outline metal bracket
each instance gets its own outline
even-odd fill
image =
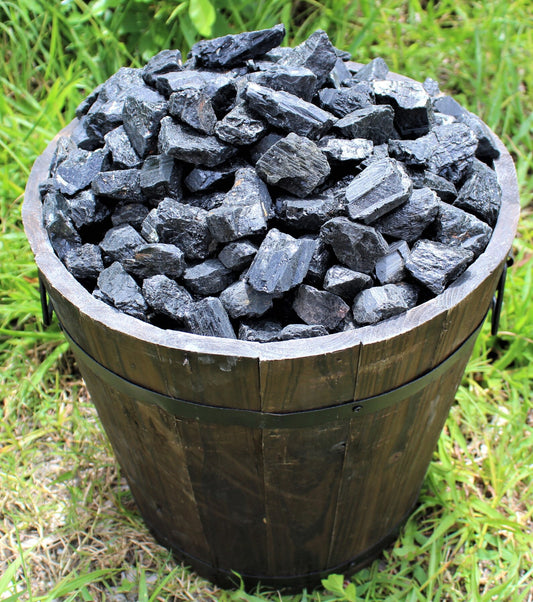
[[[42,317],[43,324],[45,328],[49,327],[52,323],[54,309],[45,286],[43,279],[39,272],[39,289],[41,305]]]
[[[499,326],[504,297],[505,288],[507,273],[507,267],[512,265],[514,261],[512,257],[509,256],[504,264],[502,272],[494,295],[491,304],[492,315],[491,316],[491,336],[497,336],[498,334]]]

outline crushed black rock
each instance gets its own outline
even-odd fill
[[[492,161],[499,156],[498,143],[486,124],[444,93],[433,79],[420,83],[390,75],[386,63],[379,57],[362,66],[351,61],[348,53],[335,48],[321,29],[295,48],[282,47],[284,26],[260,30],[195,43],[184,63],[178,50],[162,50],[141,69],[123,68],[94,90],[78,107],[72,135],[59,137],[47,180],[40,186],[44,223],[52,246],[69,271],[98,299],[126,313],[157,326],[198,334],[265,343],[328,335],[391,318],[443,292],[485,250],[500,212],[501,190]]]

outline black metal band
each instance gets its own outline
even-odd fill
[[[474,341],[478,334],[484,321],[484,318],[474,332],[449,356],[434,368],[415,379],[393,390],[374,396],[359,400],[346,401],[337,405],[292,412],[274,413],[208,405],[169,396],[149,389],[134,383],[111,371],[92,357],[78,345],[63,327],[63,331],[82,367],[85,366],[110,386],[122,393],[142,403],[157,405],[176,417],[223,425],[237,425],[258,428],[276,429],[309,427],[333,421],[348,419],[387,408],[418,392],[443,374],[460,359],[464,359],[470,354],[470,343]]]

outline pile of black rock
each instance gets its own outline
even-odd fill
[[[50,177],[41,186],[44,222],[54,249],[69,271],[97,298],[123,312],[160,326],[198,334],[265,342],[330,334],[387,319],[439,294],[485,250],[498,215],[501,193],[492,163],[499,154],[489,129],[450,97],[441,94],[434,80],[421,83],[390,76],[385,62],[378,58],[361,67],[332,45],[325,32],[317,31],[296,48],[279,47],[285,33],[282,24],[270,29],[197,42],[183,64],[179,50],[164,50],[150,60],[143,69],[123,68],[96,89],[77,109],[78,123],[70,136],[61,138],[50,167]]]

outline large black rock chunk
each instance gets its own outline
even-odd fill
[[[354,111],[370,106],[374,104],[374,97],[371,87],[365,83],[360,83],[348,88],[342,88],[338,89],[332,88],[324,88],[318,92],[320,106],[334,115],[340,118],[344,117]]]
[[[255,143],[267,132],[267,124],[261,120],[254,117],[244,104],[238,104],[216,125],[215,132],[217,137],[224,142],[238,146],[247,146]]]
[[[323,325],[317,324],[307,325],[309,324],[290,324],[286,326],[279,332],[278,339],[282,341],[316,337],[317,336],[324,336],[329,334],[329,332]]]
[[[174,245],[159,243],[149,243],[137,247],[131,257],[125,258],[122,262],[124,268],[130,273],[139,278],[143,279],[162,274],[171,278],[177,278],[182,275],[186,267],[183,251]]]
[[[142,71],[142,76],[146,84],[152,86],[156,86],[156,79],[159,75],[170,72],[181,71],[182,67],[182,58],[179,50],[162,50],[148,61]]]
[[[345,217],[336,217],[325,223],[321,229],[321,236],[332,248],[337,258],[340,262],[353,270],[371,274],[379,257],[388,252],[388,245],[382,235],[372,227],[356,223]]]
[[[272,295],[257,291],[241,279],[224,290],[220,295],[220,300],[231,318],[235,319],[240,318],[252,318],[261,316],[272,307]]]
[[[173,280],[164,275],[155,275],[144,280],[142,284],[142,292],[147,303],[156,313],[169,317],[181,323],[188,314],[189,314],[193,299],[189,292],[183,287],[179,285]]]
[[[394,159],[387,158],[382,160],[374,162],[356,176],[346,189],[347,210],[349,215],[352,219],[370,223],[406,202],[412,190],[412,183],[403,165]]]
[[[372,141],[360,138],[350,139],[332,138],[328,137],[321,140],[318,144],[320,149],[331,162],[340,162],[355,161],[359,162],[369,157],[372,153],[374,147]]]
[[[207,211],[201,208],[181,203],[167,198],[159,203],[156,214],[156,228],[161,242],[174,244],[180,248],[188,259],[205,259],[212,250],[213,242],[207,223]]]
[[[471,168],[469,177],[460,189],[454,205],[477,216],[491,226],[495,225],[497,219],[501,201],[502,194],[495,171],[477,159],[473,164]]]
[[[97,198],[92,190],[87,190],[83,190],[72,197],[65,199],[67,205],[69,210],[69,216],[77,229],[88,227],[103,223],[110,214],[110,209]]]
[[[474,258],[472,251],[459,247],[450,247],[441,243],[422,239],[416,242],[406,263],[407,269],[414,278],[423,284],[431,291],[436,294],[442,293],[448,285],[465,271]]]
[[[107,150],[111,155],[113,166],[117,168],[134,168],[139,167],[142,163],[142,159],[138,156],[129,139],[122,125],[107,133],[104,138],[105,142],[104,150]]]
[[[400,314],[415,306],[418,296],[418,289],[413,285],[405,283],[400,283],[396,284],[387,284],[383,286],[369,288],[363,291],[355,298],[352,310],[355,322],[360,325],[373,324]]]
[[[150,211],[145,219],[142,224],[141,229],[141,233],[143,237],[147,242],[152,243],[156,243],[160,242],[159,235],[157,231],[157,225],[159,221],[157,215],[157,209],[154,208]]]
[[[454,124],[436,126],[426,135],[414,140],[390,140],[389,145],[389,151],[391,155],[408,164],[426,167],[432,172],[454,182],[458,182],[466,172],[473,161],[477,146],[477,140],[475,135],[469,127],[461,123],[452,123]]]
[[[96,245],[87,243],[82,245],[70,247],[65,253],[63,259],[65,265],[74,277],[83,280],[96,280],[100,272],[104,270],[104,266],[101,255],[101,249]]]
[[[117,205],[111,216],[111,221],[113,226],[118,226],[124,224],[129,224],[135,228],[135,229],[140,231],[143,223],[149,212],[148,207],[142,203],[134,203],[122,202]]]
[[[457,196],[457,189],[453,183],[427,170],[417,184],[413,178],[414,186],[417,188],[427,187],[434,191],[442,201],[449,203],[453,203]]]
[[[385,61],[381,57],[377,57],[361,68],[357,68],[352,78],[353,82],[358,82],[379,80],[383,80],[387,79],[389,69]]]
[[[283,293],[300,284],[305,277],[317,242],[309,239],[297,239],[274,228],[267,233],[247,273],[247,282],[258,291],[273,294]]]
[[[401,282],[406,278],[407,274],[405,265],[410,253],[409,247],[405,241],[398,241],[389,245],[389,253],[378,259],[375,269],[376,278],[382,285]]]
[[[380,104],[392,105],[395,112],[395,127],[402,137],[415,138],[428,133],[434,121],[431,99],[421,83],[413,81],[377,80],[372,82],[372,87],[376,100]]]
[[[285,35],[285,28],[281,23],[271,28],[259,31],[245,32],[234,35],[229,35],[211,40],[205,40],[198,42],[192,46],[190,54],[194,59],[196,65],[208,68],[226,68],[242,64],[247,60],[263,55],[273,48],[279,46]]]
[[[308,325],[314,325],[318,324],[323,326],[330,331],[336,328],[349,312],[349,306],[345,303],[341,297],[330,292],[319,290],[303,283],[298,289],[295,299],[292,306],[297,315]]]
[[[238,160],[210,169],[206,168],[196,167],[188,174],[184,181],[188,189],[192,192],[203,192],[218,187],[234,180],[236,171],[241,168],[248,165],[243,161]]]
[[[317,79],[316,88],[321,88],[326,82],[331,71],[334,67],[337,60],[337,54],[326,33],[321,30],[317,30],[306,40],[295,48],[279,61],[280,65],[294,67],[298,66],[307,68],[314,73]]]
[[[161,119],[167,114],[167,102],[160,94],[153,90],[147,88],[142,95],[129,96],[125,99],[122,114],[124,128],[128,136],[133,147],[139,156],[143,158],[150,152],[154,150]]]
[[[394,136],[394,112],[391,106],[385,105],[371,105],[352,111],[336,122],[334,127],[346,137],[351,138],[365,138],[371,140],[377,145],[384,143]]]
[[[333,115],[311,103],[307,102],[296,96],[287,92],[274,90],[251,82],[244,91],[244,97],[249,107],[274,127],[310,138],[317,138],[330,129],[337,119]]]
[[[485,249],[492,235],[492,229],[487,224],[468,212],[443,202],[438,202],[439,216],[435,223],[435,229],[434,240],[452,247],[459,246],[465,249],[472,251],[475,257],[481,254]]]
[[[111,305],[127,314],[142,320],[146,321],[148,307],[142,294],[140,288],[132,277],[127,273],[119,262],[114,262],[111,266],[103,270],[98,277],[97,284],[99,293],[98,298],[103,299]]]
[[[264,319],[252,320],[248,322],[241,322],[239,329],[239,334],[238,338],[241,340],[252,341],[265,343],[277,341],[282,327],[281,323],[275,321]]]
[[[333,193],[326,191],[325,193],[303,199],[288,197],[280,197],[276,202],[276,213],[280,220],[291,229],[311,232],[318,231],[324,223],[339,213],[343,208],[343,204],[337,199]]]
[[[217,117],[209,97],[201,89],[189,88],[172,93],[169,103],[169,113],[182,122],[190,126],[200,132],[209,135],[213,135],[215,131],[215,126],[217,123]]]
[[[369,288],[373,283],[372,277],[366,274],[352,270],[340,265],[333,265],[327,272],[324,279],[324,290],[337,295],[348,302],[352,302],[356,294],[366,288]]]
[[[133,256],[137,247],[145,244],[145,240],[140,235],[130,224],[126,224],[109,229],[100,243],[100,247],[107,262],[123,261],[125,259]]]
[[[207,297],[191,305],[191,306],[185,317],[186,324],[191,333],[207,336],[211,336],[235,339],[236,336],[228,316],[219,298]]]
[[[288,92],[309,102],[312,100],[317,80],[316,75],[310,70],[304,67],[298,66],[284,66],[277,64],[276,65],[264,70],[249,74],[247,77],[248,81],[275,90]]]
[[[250,157],[251,161],[255,164],[264,153],[273,145],[284,137],[280,134],[276,133],[270,133],[262,138],[255,144],[249,149]]]
[[[184,283],[193,294],[205,296],[212,295],[221,292],[232,283],[235,277],[234,273],[223,265],[218,259],[209,259],[204,262],[188,268],[185,271],[182,278]]]
[[[313,235],[306,235],[301,238],[308,238],[315,242],[315,247],[304,282],[316,287],[321,288],[328,269],[333,264],[333,254],[330,247],[324,241],[321,237],[316,237]]]
[[[100,196],[122,201],[137,202],[142,202],[143,196],[140,187],[140,169],[125,169],[123,170],[118,170],[101,172],[96,175],[92,181],[92,189],[94,193]]]
[[[256,165],[257,174],[269,184],[277,186],[295,194],[300,197],[304,197],[308,195],[319,185],[324,182],[330,172],[330,167],[326,157],[314,142],[306,138],[291,133],[273,145],[261,156]]]
[[[267,222],[272,210],[272,202],[267,187],[252,168],[243,168],[236,171],[234,187],[226,194],[223,204],[207,213],[207,223],[214,239],[220,242],[228,242],[267,230]]]
[[[413,190],[407,201],[400,207],[382,217],[372,225],[383,234],[387,235],[410,242],[413,242],[419,238],[427,227],[434,221],[438,214],[438,198],[435,192],[428,188],[422,188]]]
[[[80,149],[76,149],[68,153],[67,158],[58,165],[55,176],[60,192],[69,195],[74,195],[79,191],[88,187],[96,176],[102,169],[104,164],[106,153],[102,148],[91,152]]]
[[[248,240],[240,240],[235,242],[231,242],[222,249],[217,258],[228,268],[234,271],[239,271],[249,265],[257,252],[257,247]]]
[[[159,153],[171,155],[185,162],[198,165],[213,166],[220,164],[236,154],[237,148],[228,145],[221,142],[214,136],[205,136],[188,127],[175,123],[171,117],[167,116],[162,119],[159,137]]]
[[[351,80],[352,76],[345,63],[342,59],[338,58],[337,59],[334,66],[330,72],[328,80],[336,89],[340,89],[343,86],[349,85],[353,82]]]
[[[175,200],[181,200],[183,195],[182,192],[181,182],[182,170],[178,163],[170,155],[150,155],[145,160],[140,171],[140,186],[141,190],[144,195],[152,205],[157,205],[159,201],[166,197],[170,197]]]

